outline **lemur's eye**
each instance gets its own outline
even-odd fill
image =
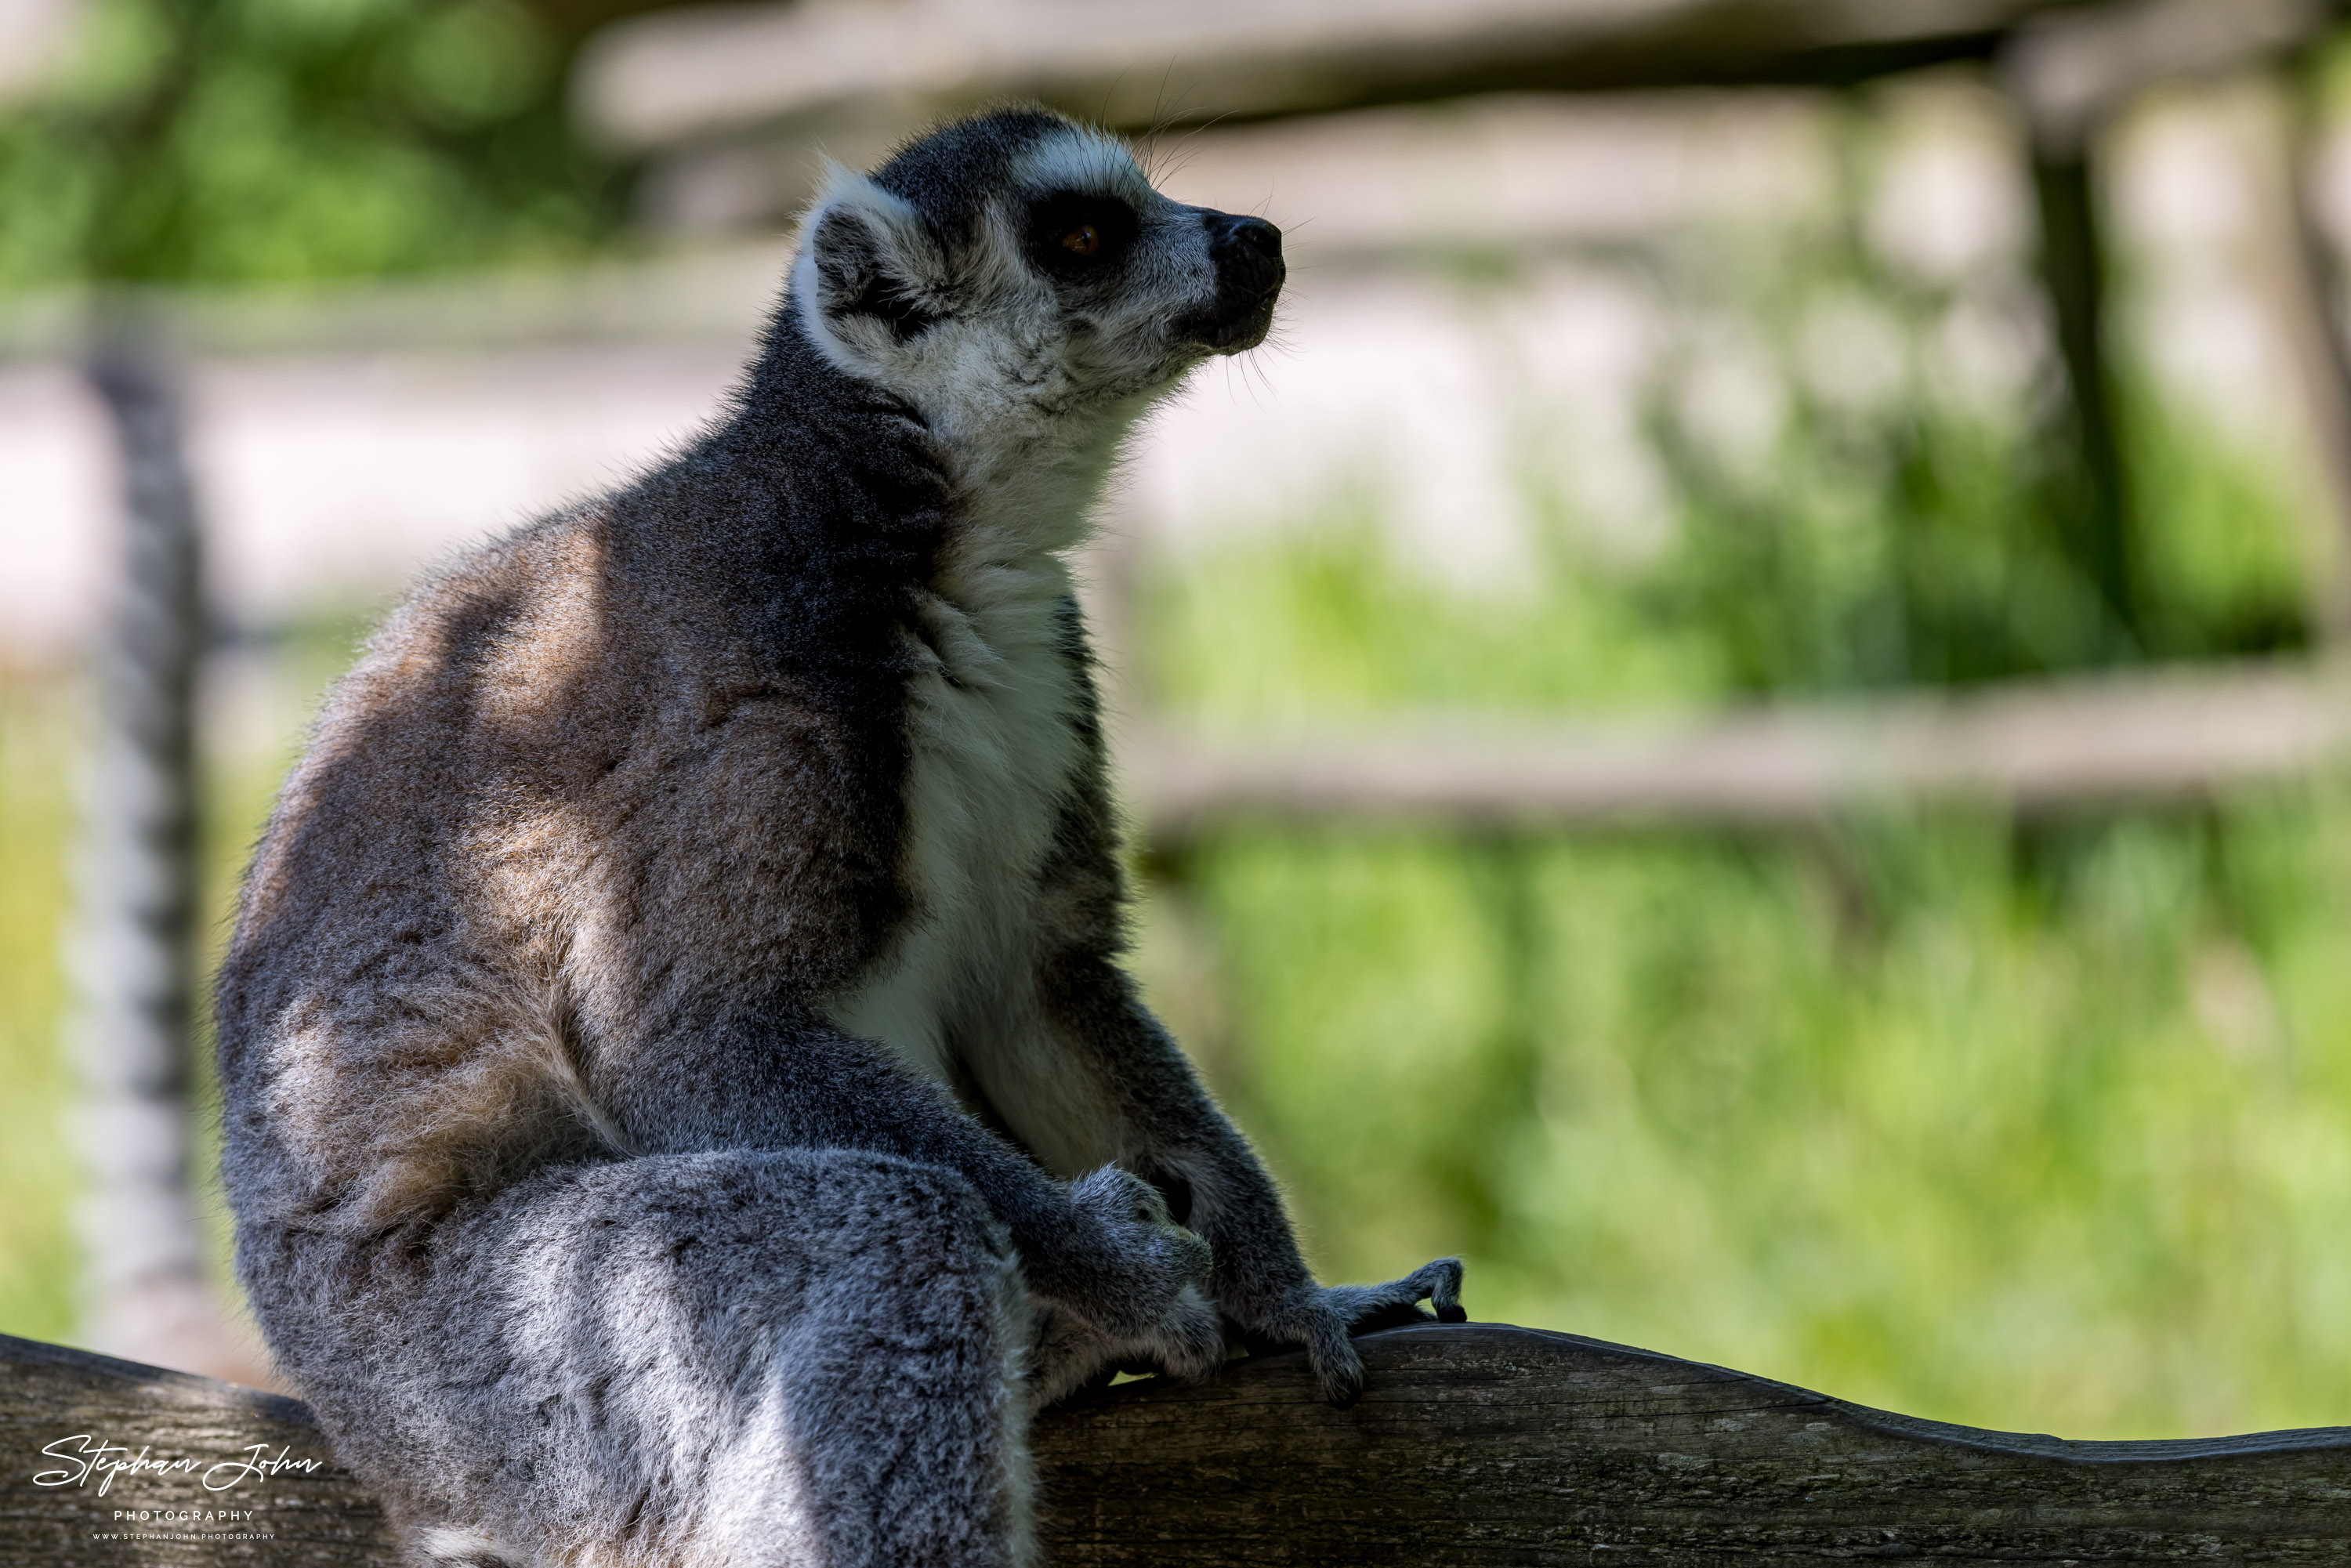
[[[1134,208],[1119,198],[1065,191],[1039,198],[1029,203],[1027,246],[1033,261],[1049,275],[1074,283],[1105,280],[1115,273],[1115,264],[1139,235],[1140,220]]]

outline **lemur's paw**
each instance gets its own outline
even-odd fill
[[[1188,1323],[1198,1312],[1178,1312],[1179,1298],[1187,1291],[1198,1296],[1213,1264],[1208,1243],[1174,1221],[1159,1191],[1138,1176],[1117,1166],[1104,1166],[1071,1184],[1070,1200],[1081,1234],[1075,1266],[1054,1281],[1050,1292],[1111,1336],[1138,1340],[1158,1333],[1173,1313]]]
[[[1364,1333],[1425,1322],[1456,1323],[1468,1321],[1459,1301],[1464,1269],[1457,1258],[1440,1258],[1402,1279],[1379,1285],[1344,1285],[1325,1288],[1325,1297],[1346,1322],[1352,1333]],[[1417,1305],[1423,1299],[1430,1301],[1432,1311]]]
[[[1309,1360],[1325,1400],[1335,1408],[1347,1409],[1360,1399],[1366,1375],[1359,1354],[1352,1345],[1344,1321],[1325,1303],[1323,1311],[1328,1316],[1316,1322],[1305,1343]]]
[[[1242,1342],[1253,1355],[1304,1348],[1324,1398],[1342,1409],[1354,1403],[1363,1389],[1364,1373],[1360,1358],[1350,1342],[1347,1321],[1330,1301],[1330,1291],[1309,1281],[1288,1292],[1272,1310],[1236,1322]]]
[[[1253,1352],[1303,1347],[1326,1400],[1340,1409],[1352,1406],[1361,1395],[1364,1375],[1360,1356],[1350,1341],[1353,1334],[1419,1322],[1467,1321],[1459,1299],[1463,1270],[1458,1259],[1437,1259],[1405,1278],[1379,1285],[1304,1286],[1259,1322],[1244,1325],[1243,1340]],[[1418,1305],[1424,1299],[1431,1302],[1433,1312]]]

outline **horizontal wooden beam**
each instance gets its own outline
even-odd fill
[[[1879,1412],[1739,1373],[1565,1334],[1493,1325],[1395,1330],[1360,1341],[1370,1377],[1364,1398],[1347,1412],[1326,1406],[1300,1355],[1249,1359],[1196,1387],[1132,1382],[1048,1413],[1034,1432],[1045,1561],[1061,1568],[1278,1562],[1298,1565],[1571,1564],[1618,1552],[1648,1563],[1697,1565],[1788,1558],[1927,1556],[1950,1563],[2103,1562],[2340,1563],[2351,1556],[2351,1429],[2331,1428],[2174,1442],[2079,1442],[1947,1426]],[[0,1568],[72,1568],[104,1563],[391,1568],[393,1548],[371,1501],[336,1469],[304,1406],[250,1390],[0,1336],[0,1448],[11,1457],[0,1493]],[[118,1476],[111,1488],[34,1485],[35,1475],[71,1468],[72,1439],[86,1435],[196,1468]],[[206,1468],[259,1456],[317,1463],[207,1491]],[[247,1511],[250,1521],[157,1520],[156,1512]]]
[[[1165,845],[1228,821],[1425,822],[1471,827],[1786,825],[1858,808],[1972,800],[2027,812],[2102,804],[2172,800],[2312,772],[2351,756],[2351,685],[2316,666],[2199,669],[2019,685],[1972,695],[1789,705],[1708,717],[1541,727],[1430,720],[1355,731],[1193,732],[1138,724],[1122,740],[1123,768],[1145,841]]]
[[[725,344],[747,350],[771,310],[790,258],[789,245],[775,239],[756,239],[679,253],[598,260],[577,266],[392,278],[338,279],[316,283],[158,287],[134,297],[137,308],[174,353],[186,361],[251,356],[322,357],[350,355],[472,353],[611,346]],[[13,362],[76,361],[86,354],[94,299],[87,289],[0,295],[0,368]]]
[[[619,23],[589,41],[575,79],[575,104],[585,127],[616,148],[638,152],[781,124],[869,118],[878,108],[912,121],[942,109],[1006,97],[1036,97],[1123,128],[1317,111],[1503,89],[1621,89],[1840,78],[1991,50],[2009,26],[2063,0],[1908,0],[1897,5],[1832,0],[1198,0],[1185,5],[1041,0],[914,0],[889,6],[728,5],[659,13]]]

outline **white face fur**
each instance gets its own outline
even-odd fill
[[[916,409],[969,480],[1031,488],[1055,474],[1080,486],[1098,479],[1120,434],[1149,402],[1211,354],[1238,351],[1263,340],[1282,278],[1279,234],[1269,223],[1178,204],[1154,190],[1123,143],[1062,120],[1021,126],[1026,141],[1008,156],[973,159],[968,185],[950,168],[955,211],[942,215],[937,170],[930,170],[928,214],[867,176],[835,166],[826,192],[806,218],[791,282],[805,333],[840,369],[884,387]]]

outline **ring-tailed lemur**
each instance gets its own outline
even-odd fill
[[[1262,340],[1285,272],[1272,225],[1165,199],[1117,142],[1040,110],[1001,110],[915,140],[868,177],[839,170],[807,220],[784,298],[723,421],[627,487],[541,520],[444,570],[395,614],[332,698],[253,862],[217,996],[226,1155],[241,1271],[272,1348],[423,1562],[521,1564],[1012,1564],[1030,1560],[1024,1435],[1031,1409],[1130,1362],[1198,1377],[1223,1361],[1226,1325],[1257,1345],[1303,1346],[1334,1402],[1361,1384],[1349,1330],[1460,1313],[1451,1259],[1385,1286],[1319,1288],[1304,1267],[1274,1186],[1120,969],[1123,892],[1084,632],[1062,561],[1134,416],[1196,363]]]

